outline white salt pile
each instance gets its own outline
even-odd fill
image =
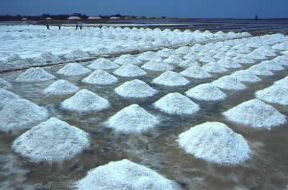
[[[242,135],[236,133],[231,129],[222,123],[216,122],[207,122],[202,124],[195,126],[184,132],[179,135],[178,140],[179,145],[186,153],[191,154],[197,158],[221,165],[237,165],[241,164],[250,158],[251,152],[250,148],[247,142]]]
[[[88,84],[106,85],[113,84],[118,82],[118,79],[114,76],[105,71],[101,70],[95,70],[88,76],[81,81]]]
[[[9,91],[2,88],[0,88],[0,109],[1,109],[3,105],[7,103],[7,102],[11,100],[17,99],[21,98],[19,96]]]
[[[86,68],[83,66],[77,63],[70,63],[68,64],[67,64],[62,68],[57,71],[57,73],[63,75],[67,76],[71,76],[84,75],[90,73],[91,71],[90,69]]]
[[[287,106],[288,104],[288,86],[286,85],[285,85],[275,84],[271,86],[262,90],[260,90],[255,93],[256,98],[257,98],[266,102],[271,103],[279,104],[285,106]]]
[[[179,186],[177,183],[162,176],[153,170],[144,166],[135,163],[125,159],[120,161],[110,162],[107,164],[96,168],[89,171],[86,177],[78,181],[75,185],[77,190],[86,190],[90,189],[105,190],[157,190],[180,190]]]
[[[282,125],[287,122],[286,121],[286,117],[275,109],[275,108],[261,101],[256,99],[253,99],[246,102],[242,103],[231,109],[223,113],[226,118],[234,122],[248,126],[258,128],[263,128],[270,129],[277,126]]]
[[[201,68],[202,67],[196,66],[190,66],[190,67],[179,73],[182,75],[190,78],[203,79],[209,78],[213,76],[206,71]]]
[[[86,112],[100,111],[106,109],[110,106],[109,101],[88,90],[84,89],[83,89],[79,91],[74,95],[70,98],[65,100],[61,103],[61,107],[66,110],[73,111],[81,113]]]
[[[151,97],[157,93],[157,91],[141,80],[135,79],[136,80],[128,81],[126,82],[119,86],[120,87],[115,88],[115,92],[119,95],[126,98],[144,98]]]
[[[213,85],[209,83],[205,83],[207,84],[201,84],[185,92],[186,95],[197,100],[204,101],[224,101],[227,97],[227,95],[218,88]]]
[[[143,70],[137,66],[135,65],[129,64],[125,64],[127,65],[124,65],[114,71],[113,73],[116,75],[124,77],[134,77],[146,75],[147,73]]]
[[[252,73],[256,75],[265,76],[270,76],[274,75],[273,71],[272,73],[271,70],[262,65],[258,64],[259,65],[254,65],[252,66],[248,69],[246,70],[248,70]]]
[[[24,72],[19,75],[15,80],[15,81],[20,82],[39,82],[51,80],[56,78],[55,76],[47,72],[43,69],[38,67],[34,68],[30,68],[28,69]]]
[[[226,76],[222,77],[212,82],[212,86],[213,85],[219,88],[226,90],[233,90],[237,91],[246,89],[246,87],[241,81],[234,77],[229,76]]]
[[[182,61],[184,60],[179,57],[175,55],[172,55],[170,56],[164,60],[164,62],[169,64],[177,66],[178,65],[182,62],[184,62]]]
[[[154,60],[150,61],[146,63],[142,66],[142,68],[152,71],[166,71],[173,70],[174,68],[173,66],[168,64],[169,63],[165,63],[161,61],[152,61]]]
[[[115,63],[108,59],[104,58],[100,58],[94,61],[89,65],[87,67],[92,69],[96,69],[105,70],[115,69],[119,67],[119,65]]]
[[[67,123],[56,118],[53,117],[48,120],[32,128],[20,136],[14,141],[12,145],[12,149],[23,156],[29,158],[32,162],[51,161],[60,161],[69,159],[73,157],[79,153],[84,149],[89,147],[89,141],[88,134],[80,129],[70,125]]]
[[[178,73],[171,71],[167,71],[158,76],[157,78],[153,79],[152,83],[153,83],[166,86],[182,86],[186,85],[191,82],[185,78]]]
[[[218,63],[214,62],[210,62],[212,63],[208,63],[203,66],[202,67],[203,70],[211,73],[224,73],[228,71],[227,69]]]
[[[162,58],[160,56],[153,52],[149,51],[139,54],[138,59],[144,61],[150,61],[151,59],[156,60],[161,60]]]
[[[153,104],[156,108],[164,112],[169,114],[182,115],[189,115],[197,113],[200,109],[199,105],[195,103],[187,97],[179,93],[175,92],[176,93],[170,93],[161,98]]]
[[[249,70],[239,70],[241,71],[237,71],[230,75],[232,77],[233,77],[242,82],[256,83],[261,81],[262,79],[257,76],[254,74]]]
[[[136,57],[132,55],[127,54],[129,55],[122,55],[114,60],[114,62],[120,65],[130,64],[137,65],[141,65],[142,63],[143,62]]]
[[[0,78],[0,88],[9,89],[13,88],[12,87],[12,84],[11,83],[7,81],[2,78]]]
[[[58,80],[53,83],[46,88],[45,88],[43,92],[44,94],[53,95],[67,95],[72,94],[78,91],[79,89],[78,87],[71,83],[65,80]]]
[[[200,67],[200,65],[197,61],[189,59],[189,60],[182,61],[178,66],[183,68],[187,68],[192,66],[199,67]]]
[[[27,100],[15,97],[16,98],[9,99],[12,100],[7,102],[2,105],[2,109],[0,111],[0,131],[2,131],[6,132],[28,128],[48,118],[48,113],[46,109],[39,106]]]
[[[112,128],[116,131],[122,133],[140,133],[145,132],[152,128],[156,127],[156,126],[159,122],[158,118],[149,113],[144,109],[138,105],[137,104],[133,104],[129,106],[124,108],[111,117],[107,122],[106,125],[108,128]]]

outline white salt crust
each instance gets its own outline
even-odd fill
[[[4,79],[2,78],[0,78],[0,88],[9,89],[13,88],[12,87],[12,84]]]
[[[75,186],[77,190],[86,190],[90,189],[105,190],[151,190],[181,190],[177,183],[162,176],[155,171],[151,169],[141,165],[135,163],[125,159],[120,161],[110,162],[108,164],[100,166],[96,168],[89,171],[87,176],[76,182]]]
[[[158,100],[153,104],[156,108],[164,112],[169,114],[182,115],[191,115],[197,113],[200,109],[199,105],[195,103],[187,97],[179,93],[175,92],[176,93],[171,93],[167,95],[166,95]]]
[[[114,71],[113,74],[124,77],[136,77],[146,75],[147,73],[143,70],[137,66],[135,65],[129,64],[125,64]]]
[[[174,68],[173,66],[168,64],[161,61],[152,61],[154,60],[150,61],[144,64],[142,67],[144,69],[152,71],[166,71],[173,70]]]
[[[61,80],[63,79],[59,80],[58,80],[53,83],[46,88],[45,88],[43,92],[44,94],[53,95],[67,95],[72,94],[78,91],[79,89],[78,87],[71,83],[65,80]]]
[[[208,63],[203,66],[202,67],[203,70],[208,72],[211,73],[224,73],[228,71],[225,67],[221,66],[221,64],[214,62],[210,62],[212,63]]]
[[[88,134],[80,129],[70,125],[67,123],[56,118],[53,117],[48,120],[37,125],[26,132],[20,136],[13,142],[12,147],[13,150],[23,156],[29,158],[32,162],[51,161],[60,161],[69,159],[81,152],[85,149],[89,147],[90,142],[89,141]]]
[[[256,98],[264,101],[270,103],[281,104],[279,105],[287,106],[288,104],[288,87],[287,85],[275,84],[271,86],[262,90],[257,91],[255,94]]]
[[[186,77],[192,78],[201,79],[211,78],[212,76],[211,74],[201,68],[202,67],[196,66],[190,66],[190,67],[179,73],[182,75]]]
[[[157,92],[158,91],[154,89],[144,82],[140,80],[136,79],[135,80],[129,81],[126,82],[119,86],[120,87],[115,88],[115,92],[119,95],[126,98],[145,98],[154,96]]]
[[[77,63],[70,63],[68,64],[67,64],[62,68],[57,71],[57,73],[62,75],[69,76],[73,76],[84,75],[90,73],[91,71],[90,69],[86,68],[83,66]]]
[[[223,113],[224,116],[229,120],[243,125],[252,127],[257,128],[261,128],[270,129],[274,127],[280,126],[286,123],[286,117],[275,109],[274,107],[265,103],[260,100],[254,99],[247,101],[240,104],[234,107]]]
[[[230,75],[232,77],[233,77],[242,82],[255,83],[260,82],[262,79],[258,77],[258,76],[254,74],[249,70],[239,70],[241,71],[237,71]]]
[[[158,118],[154,116],[138,105],[137,104],[133,104],[129,106],[124,108],[111,117],[109,119],[106,123],[106,127],[114,129],[117,132],[130,134],[128,133],[142,133],[147,131],[152,128],[156,127],[159,122]]]
[[[108,108],[110,105],[109,101],[107,99],[103,98],[92,92],[88,90],[84,89],[83,89],[79,91],[74,95],[68,99],[64,100],[61,104],[61,107],[66,110],[77,112],[81,113],[86,112],[100,111]]]
[[[19,75],[15,80],[15,81],[20,82],[39,82],[48,81],[56,78],[55,76],[47,72],[43,69],[38,67],[34,68],[32,68],[28,69],[24,72]]]
[[[223,77],[222,77],[212,82],[211,84],[219,88],[226,90],[231,90],[238,91],[246,89],[246,87],[241,81],[234,77],[230,76],[225,76]]]
[[[207,122],[195,126],[184,132],[180,134],[177,141],[179,145],[186,153],[191,154],[198,159],[202,159],[208,162],[215,163],[221,165],[239,165],[246,161],[250,159],[251,151],[249,146],[247,142],[242,135],[236,133],[224,124],[217,122]]]
[[[87,66],[88,68],[93,69],[108,70],[112,69],[116,69],[120,66],[119,65],[115,63],[108,59],[104,58],[100,58],[98,59],[97,59]]]
[[[224,101],[227,97],[227,95],[218,88],[215,86],[209,83],[204,83],[206,84],[201,84],[192,88],[185,92],[186,95],[197,100],[202,101]]]
[[[171,71],[167,71],[158,76],[157,78],[153,79],[152,83],[153,83],[166,86],[182,86],[186,85],[191,82],[185,78],[178,73]]]
[[[90,75],[83,79],[82,80],[83,83],[91,84],[102,85],[108,85],[113,84],[118,82],[118,81],[117,77],[114,76],[105,71],[101,70],[94,70]]]

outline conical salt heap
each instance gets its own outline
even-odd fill
[[[183,77],[178,73],[171,71],[167,71],[158,76],[157,78],[153,79],[152,83],[153,83],[166,86],[182,86],[186,85],[191,82],[190,81]]]
[[[129,64],[125,64],[127,65],[124,65],[114,71],[113,73],[116,75],[124,77],[134,77],[146,75],[147,73],[143,70],[137,66],[135,65]]]
[[[106,109],[110,106],[109,101],[88,90],[84,89],[83,89],[79,91],[76,94],[70,98],[65,100],[61,103],[61,107],[66,110],[73,111],[81,113],[83,112],[87,112],[100,111]]]
[[[57,71],[57,73],[62,75],[69,76],[73,76],[84,75],[90,73],[91,71],[90,69],[86,68],[83,66],[77,63],[68,63],[70,64],[66,64],[64,67]]]
[[[213,76],[206,71],[201,68],[202,67],[196,66],[190,66],[190,67],[179,73],[182,75],[186,77],[192,78],[201,79],[211,78]]]
[[[230,76],[235,78],[241,82],[245,82],[254,83],[261,82],[259,81],[263,80],[254,74],[249,70],[239,70],[241,71],[236,71],[236,72],[230,75]]]
[[[105,71],[101,70],[95,70],[88,76],[81,81],[88,84],[104,85],[108,85],[113,84],[118,82],[118,79],[114,76]]]
[[[173,66],[167,63],[165,63],[161,61],[152,61],[154,60],[150,61],[146,63],[142,66],[142,68],[152,71],[166,71],[173,70],[174,68]]]
[[[175,55],[172,55],[170,56],[164,60],[164,62],[169,64],[177,66],[178,65],[182,62],[184,62],[182,61],[184,60],[179,57]]]
[[[221,66],[221,64],[215,62],[211,62],[211,63],[206,64],[203,66],[202,67],[203,70],[206,71],[210,73],[224,73],[228,71],[225,67]]]
[[[201,84],[197,86],[192,88],[184,93],[186,94],[186,95],[197,100],[202,101],[224,101],[227,97],[227,95],[218,88],[209,83],[205,83],[207,84]]]
[[[175,92],[176,93],[171,93],[161,98],[153,104],[156,108],[164,112],[169,114],[182,115],[189,115],[197,113],[200,109],[198,104],[195,103],[187,97],[179,93]]]
[[[279,104],[285,106],[287,106],[288,104],[288,87],[287,85],[275,84],[271,86],[262,90],[257,91],[255,94],[256,98],[257,98],[266,102],[271,103]]]
[[[275,74],[269,69],[262,65],[258,64],[259,65],[254,65],[252,66],[248,69],[246,70],[252,71],[250,72],[256,75],[263,76],[271,76]]]
[[[69,159],[80,153],[85,149],[89,147],[90,142],[89,141],[88,134],[80,129],[70,125],[67,123],[56,118],[53,117],[48,120],[32,128],[23,134],[14,141],[12,145],[12,149],[23,156],[29,158],[32,162],[53,161],[60,161]]]
[[[90,189],[105,190],[151,190],[181,190],[177,183],[162,176],[155,171],[151,169],[141,165],[135,163],[125,159],[120,161],[110,162],[107,164],[96,168],[89,171],[86,177],[76,182],[75,187],[78,190],[86,190]]]
[[[5,89],[1,88],[0,89],[0,109],[2,109],[2,106],[6,104],[7,102],[11,100],[19,99],[21,98],[17,95]]]
[[[127,54],[129,55],[122,55],[114,60],[114,62],[120,65],[132,64],[135,65],[141,65],[142,63],[142,61],[141,61],[134,56],[132,55]]]
[[[141,80],[135,79],[136,80],[128,81],[126,82],[119,86],[120,87],[115,88],[115,92],[119,95],[126,98],[145,98],[154,96],[157,92],[157,91]]]
[[[2,105],[2,109],[0,111],[0,131],[2,131],[6,132],[28,128],[48,118],[48,113],[46,109],[39,106],[30,101],[20,98],[14,97],[16,98],[9,99],[12,100],[7,102]]]
[[[217,122],[207,122],[202,124],[195,126],[184,132],[180,134],[177,141],[179,145],[186,153],[191,154],[197,158],[221,165],[238,165],[250,159],[251,151],[249,146],[247,142],[242,135],[236,133],[224,124]]]
[[[119,65],[115,63],[108,59],[104,58],[100,58],[94,61],[89,65],[86,67],[93,69],[108,70],[112,69],[116,69],[120,66]]]
[[[13,88],[12,87],[12,84],[11,83],[7,81],[2,78],[0,78],[0,88],[9,89]]]
[[[133,104],[129,106],[124,108],[111,117],[107,122],[106,125],[108,128],[112,128],[116,131],[122,133],[128,133],[126,134],[133,133],[142,133],[147,131],[152,128],[156,127],[156,126],[159,122],[158,118],[149,113],[144,109],[138,105],[137,104]]]
[[[58,80],[53,83],[46,88],[45,88],[43,92],[44,94],[53,95],[67,95],[72,94],[78,91],[79,89],[78,87],[71,83],[65,80]]]
[[[226,90],[233,90],[238,91],[246,89],[246,86],[240,81],[236,78],[231,76],[225,76],[223,77],[222,77],[212,82],[211,84],[219,88]]]
[[[269,129],[282,125],[287,122],[286,121],[286,117],[275,109],[275,108],[261,101],[256,99],[251,99],[253,100],[250,100],[240,104],[233,108],[223,113],[223,114],[227,119],[240,124],[252,127],[259,128],[264,128]]]
[[[38,67],[34,68],[32,68],[28,69],[24,72],[19,75],[16,79],[15,81],[20,82],[39,82],[51,80],[56,78],[55,76],[47,72],[43,69]]]

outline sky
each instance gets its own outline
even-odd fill
[[[0,15],[7,14],[15,15],[19,14],[24,15],[39,15],[44,13],[53,14],[66,14],[79,13],[96,16],[99,15],[109,15],[116,14],[142,16],[162,16],[186,18],[252,18],[257,14],[259,18],[288,18],[288,0],[0,0]]]

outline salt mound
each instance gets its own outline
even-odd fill
[[[57,77],[47,72],[43,69],[38,67],[35,68],[30,68],[28,69],[24,72],[19,75],[16,79],[17,82],[39,82],[51,80]]]
[[[154,103],[154,106],[158,109],[164,112],[169,114],[184,115],[189,115],[194,114],[200,110],[199,105],[195,103],[187,97],[179,93],[175,92],[176,93],[171,93],[167,95],[166,95]]]
[[[275,109],[275,108],[261,101],[256,99],[252,99],[237,106],[223,113],[226,118],[234,122],[245,125],[257,128],[265,128],[270,129],[277,126],[284,124],[286,121],[286,117]]]
[[[184,60],[179,57],[175,55],[172,55],[170,56],[164,60],[164,62],[169,64],[177,66],[178,65]]]
[[[268,69],[262,65],[254,65],[252,66],[248,69],[246,70],[252,71],[250,72],[256,75],[265,76],[271,76],[275,73],[272,72]]]
[[[130,64],[137,65],[141,65],[142,63],[142,61],[141,61],[134,56],[132,55],[127,54],[129,55],[122,55],[114,60],[114,62],[120,65]]]
[[[86,68],[83,66],[77,63],[71,63],[67,64],[56,73],[67,76],[71,76],[84,75],[90,73],[91,71],[90,69]]]
[[[79,89],[78,87],[71,83],[65,80],[58,80],[53,83],[43,90],[44,94],[55,95],[65,95],[72,94],[78,91]]]
[[[119,65],[115,63],[108,59],[104,58],[100,58],[94,61],[89,65],[86,67],[93,69],[107,70],[111,69],[115,69],[119,67]]]
[[[56,118],[53,117],[48,120],[32,128],[23,134],[14,141],[12,145],[12,149],[23,156],[29,158],[32,162],[51,161],[60,161],[72,158],[73,157],[84,149],[89,147],[88,133],[85,132],[73,126],[71,126],[67,123]]]
[[[246,87],[241,81],[234,77],[229,76],[225,76],[223,77],[222,77],[212,82],[213,85],[219,88],[226,90],[234,90],[239,91],[237,90],[242,90],[246,89]]]
[[[113,84],[119,81],[118,80],[115,76],[114,76],[105,71],[101,70],[95,70],[88,76],[82,80],[82,82],[90,84],[105,85]]]
[[[137,104],[133,104],[129,106],[124,108],[111,117],[107,122],[107,127],[115,129],[117,132],[126,133],[140,133],[148,131],[150,129],[155,127],[159,122],[158,118],[149,113]]]
[[[110,106],[109,101],[88,90],[84,89],[83,89],[79,91],[76,94],[70,98],[65,100],[61,103],[61,107],[64,109],[71,111],[79,112],[80,113],[85,112],[100,111],[105,109],[109,107]]]
[[[9,101],[5,103],[4,103],[2,108],[0,111],[0,131],[8,132],[11,131],[15,130],[19,130],[31,127],[31,125],[34,125],[44,120],[48,117],[48,113],[46,109],[39,106],[27,100],[14,97],[16,98],[9,99],[13,101]]]
[[[110,162],[106,165],[100,166],[88,172],[87,176],[80,180],[75,184],[77,190],[86,190],[90,189],[105,190],[151,190],[180,190],[178,184],[173,181],[163,177],[153,170],[125,159],[123,160],[114,162]]]
[[[200,67],[200,64],[195,60],[189,60],[191,59],[183,61],[177,66],[184,68],[187,68],[192,66],[193,68],[193,66],[198,67]]]
[[[185,92],[186,95],[197,100],[204,101],[224,101],[227,97],[227,95],[219,89],[211,84],[209,83],[205,83],[207,84],[201,84]]]
[[[278,104],[285,106],[287,106],[288,104],[288,86],[286,85],[278,85],[276,84],[262,90],[260,90],[255,93],[256,97],[257,98],[269,103],[273,103]]]
[[[158,76],[157,78],[153,79],[152,83],[153,83],[166,86],[183,86],[188,84],[189,82],[190,84],[189,80],[188,80],[177,73],[172,71],[167,71]]]
[[[17,99],[21,98],[19,96],[9,91],[2,88],[0,88],[0,109],[1,109],[3,105],[7,103],[7,102],[11,100]]]
[[[223,67],[228,69],[233,68],[240,68],[243,66],[238,63],[236,62],[238,61],[228,58],[221,58],[221,59],[216,62],[221,65]]]
[[[188,68],[181,72],[179,73],[182,75],[190,78],[203,79],[209,78],[212,77],[208,72],[204,70],[200,67],[196,66],[192,66]]]
[[[256,83],[261,81],[262,79],[257,76],[254,74],[249,70],[239,70],[241,71],[237,71],[231,75],[229,76],[233,77],[242,82]]]
[[[150,61],[146,63],[142,66],[142,68],[153,71],[166,71],[173,70],[174,68],[173,66],[163,62],[157,61]]]
[[[207,160],[206,161],[222,165],[238,165],[244,162],[250,158],[251,152],[250,148],[247,142],[242,135],[236,133],[224,124],[217,122],[207,122],[202,124],[195,126],[184,132],[179,135],[178,139],[178,143],[180,147],[184,149],[186,153],[191,154],[199,159]]]
[[[5,80],[1,78],[0,79],[0,88],[9,89],[13,88],[12,87],[12,84]]]
[[[162,58],[156,53],[149,51],[139,54],[138,59],[144,61],[150,61],[151,59],[156,60],[161,60]]]
[[[128,81],[126,82],[121,85],[115,89],[115,92],[119,95],[123,97],[130,98],[144,98],[151,97],[157,93],[157,91],[141,80],[135,79],[136,80]]]
[[[215,62],[211,62],[211,63],[206,64],[203,66],[202,67],[203,70],[211,73],[223,73],[229,71],[224,67],[220,65],[221,64]]]
[[[137,66],[131,64],[128,64],[124,65],[114,71],[113,73],[116,75],[124,77],[134,77],[146,75],[147,73],[143,70]]]

